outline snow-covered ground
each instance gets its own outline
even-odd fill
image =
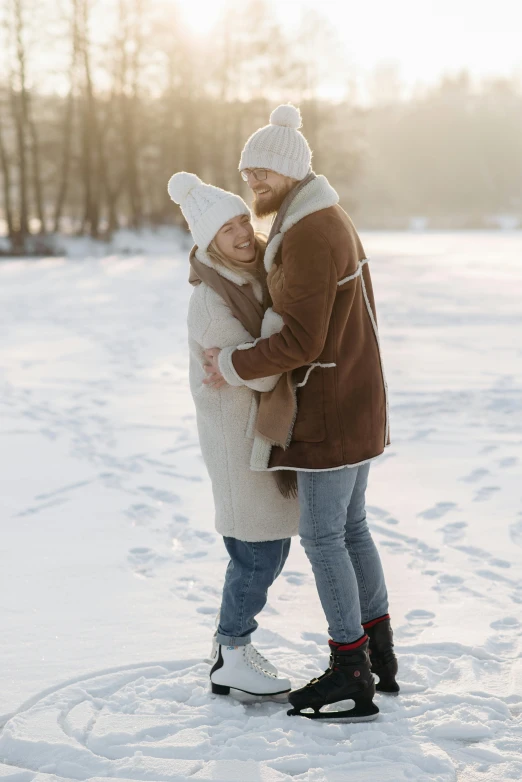
[[[289,718],[282,704],[247,705],[208,693],[208,653],[226,560],[223,545],[214,531],[211,490],[199,452],[193,407],[188,390],[184,323],[189,292],[185,254],[164,244],[156,253],[80,259],[0,262],[0,779],[20,782],[93,779],[248,782],[498,782],[522,778],[522,489],[522,233],[370,234],[364,237],[372,265],[392,401],[392,446],[373,468],[368,498],[371,525],[385,562],[400,665],[401,697],[377,700],[382,713],[376,723],[351,726]],[[297,686],[327,666],[326,629],[309,566],[296,540],[286,570],[272,590],[256,642]]]

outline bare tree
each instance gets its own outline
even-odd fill
[[[133,0],[131,6],[124,0],[119,0],[118,28],[119,34],[119,93],[120,131],[124,154],[125,183],[130,212],[130,227],[140,228],[143,218],[143,213],[139,164],[140,154],[139,121],[140,107],[139,86],[141,59],[143,44],[144,0]]]
[[[13,244],[16,250],[22,249],[25,245],[25,241],[29,231],[29,219],[27,193],[27,153],[26,128],[20,104],[19,91],[25,87],[24,51],[23,47],[19,48],[19,39],[15,32],[16,0],[12,0],[10,7],[10,17],[7,23],[10,42],[13,42],[13,56],[9,59],[8,89],[10,106],[15,132],[17,155],[17,176],[18,208],[15,219],[13,235]],[[18,75],[15,69],[15,63],[19,69]]]
[[[53,217],[53,232],[59,231],[61,219],[64,211],[69,183],[72,153],[72,137],[74,108],[79,50],[79,31],[78,27],[79,21],[79,0],[72,0],[70,27],[71,49],[69,71],[69,88],[65,104],[65,108],[61,133],[62,145],[62,156],[60,164],[60,172]]]
[[[32,111],[30,94],[27,88],[27,56],[25,40],[25,25],[24,14],[25,8],[23,0],[12,0],[14,34],[16,50],[17,76],[17,89],[13,91],[13,102],[16,106],[17,122],[19,131],[20,169],[21,189],[25,190],[25,176],[26,146],[28,146],[32,165],[31,169],[34,201],[41,232],[45,232],[45,222],[44,201],[40,171],[40,158],[38,134]],[[27,214],[27,202],[21,212]],[[22,233],[29,233],[25,226]],[[20,221],[24,224],[24,218]]]
[[[166,181],[173,172],[185,169],[229,190],[243,188],[236,167],[245,139],[268,120],[270,110],[280,102],[295,102],[302,109],[305,135],[313,149],[313,168],[329,177],[356,218],[366,225],[407,226],[410,215],[427,215],[435,225],[479,225],[487,214],[522,214],[522,94],[516,78],[472,85],[464,74],[405,98],[396,67],[381,65],[364,87],[374,103],[361,107],[334,29],[317,14],[309,11],[292,39],[278,23],[269,0],[227,0],[223,16],[206,35],[191,36],[173,0],[65,0],[66,18],[47,0],[5,0],[7,42],[0,50],[7,60],[1,96],[4,110],[0,117],[0,195],[3,215],[16,252],[27,251],[30,228],[38,221],[43,231],[47,214],[54,232],[74,221],[82,231],[98,238],[124,224],[138,229],[146,221],[156,224],[179,219],[166,194]],[[34,13],[41,7],[55,13],[35,35]],[[56,42],[57,58],[47,72],[42,50]]]
[[[3,201],[5,218],[7,226],[8,238],[12,240],[14,232],[14,226],[11,199],[11,168],[5,144],[3,134],[2,117],[0,113],[0,164],[2,172],[3,190]]]
[[[84,202],[81,229],[82,233],[88,230],[93,239],[99,236],[99,222],[100,216],[98,192],[99,184],[95,176],[95,161],[99,144],[98,108],[94,93],[91,63],[90,18],[91,4],[90,0],[79,0],[79,45],[83,65],[82,114],[81,120],[82,158],[82,175]]]

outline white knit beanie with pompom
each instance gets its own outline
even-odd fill
[[[195,243],[202,250],[206,250],[221,227],[228,221],[237,216],[244,214],[250,216],[250,210],[242,198],[235,194],[223,190],[217,187],[203,183],[199,177],[194,174],[183,172],[179,172],[171,177],[168,184],[168,192],[172,200],[181,207],[182,212],[187,222]]]
[[[302,125],[301,115],[299,109],[290,104],[278,106],[270,115],[270,124],[258,130],[248,139],[243,150],[239,165],[239,170],[250,168],[265,168],[298,180],[304,179],[310,171],[312,154],[309,146],[305,138],[299,129]]]

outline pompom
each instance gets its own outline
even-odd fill
[[[197,175],[185,172],[180,172],[173,175],[168,182],[168,192],[171,198],[176,204],[180,204],[188,195],[192,189],[202,183],[200,179]]]
[[[302,125],[302,121],[299,109],[290,104],[278,106],[272,113],[270,117],[270,124],[299,129]]]

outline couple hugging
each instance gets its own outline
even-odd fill
[[[268,239],[254,233],[249,208],[239,196],[203,183],[196,175],[180,172],[169,180],[169,195],[181,208],[196,243],[190,255],[190,283],[194,286],[189,307],[190,385],[195,404],[201,449],[212,482],[217,528],[230,555],[213,649],[210,679],[213,693],[228,695],[231,689],[292,703],[291,714],[359,721],[377,717],[375,673],[380,691],[397,694],[396,666],[383,567],[366,521],[365,494],[371,461],[380,455],[389,441],[388,405],[370,273],[362,244],[333,187],[311,169],[311,149],[302,133],[299,109],[284,104],[273,111],[269,124],[251,135],[243,150],[238,170],[253,192],[253,211],[257,217],[274,216]],[[328,620],[330,663],[327,672],[300,689],[291,691],[291,683],[251,644],[257,617],[267,602],[267,590],[282,571],[289,552],[291,536],[298,534],[312,567],[322,607]],[[351,699],[356,704],[349,712],[320,713],[321,706]]]

